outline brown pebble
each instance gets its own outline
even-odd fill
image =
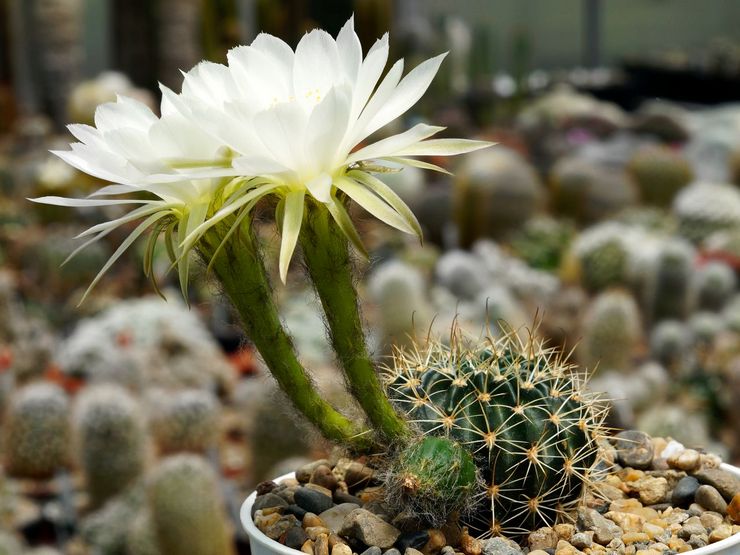
[[[332,547],[331,551],[331,555],[352,555],[352,549],[345,543],[338,543]]]
[[[727,524],[722,524],[710,532],[709,537],[709,543],[715,543],[723,540],[729,538],[732,534],[732,527]]]
[[[302,545],[300,551],[309,555],[314,555],[314,543],[313,541],[309,539]]]
[[[328,534],[319,534],[314,542],[314,555],[329,555],[329,551]]]
[[[428,529],[429,539],[425,545],[421,548],[421,552],[425,555],[436,555],[448,543],[445,535],[440,529]]]
[[[482,551],[482,546],[481,542],[469,534],[467,528],[463,528],[462,534],[460,542],[460,546],[463,552],[467,555],[481,555]]]
[[[330,532],[328,528],[321,526],[315,526],[311,527],[305,527],[305,531],[309,538],[315,542],[320,535],[328,535]]]
[[[307,511],[303,518],[302,525],[304,529],[312,527],[326,527],[325,523],[315,514]]]
[[[700,453],[692,449],[686,449],[674,454],[667,459],[668,465],[673,468],[689,472],[698,469],[701,463],[701,458]]]
[[[336,477],[329,466],[325,465],[321,465],[315,468],[310,479],[310,483],[321,486],[332,492],[338,487],[338,481]]]
[[[336,545],[341,544],[346,544],[346,541],[335,533],[330,533],[329,536],[329,547],[333,549]]]
[[[326,487],[313,483],[307,483],[304,487],[311,489],[318,492],[323,494],[332,499],[332,491]]]
[[[527,540],[529,546],[531,550],[540,549],[550,549],[555,548],[560,538],[559,537],[555,530],[549,527],[542,527],[530,533]]]
[[[737,493],[732,499],[728,506],[727,511],[729,518],[732,522],[736,524],[740,524],[740,493]]]
[[[575,532],[575,526],[572,524],[566,523],[554,525],[553,530],[555,531],[559,538],[565,540],[569,540]]]
[[[257,484],[256,491],[258,496],[268,493],[272,492],[277,486],[276,482],[270,481],[264,481]]]

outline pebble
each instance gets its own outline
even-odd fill
[[[688,510],[689,516],[701,516],[705,511],[705,509],[700,505],[696,503],[691,503],[693,504],[689,505]]]
[[[731,521],[736,524],[740,524],[740,493],[737,493],[732,499],[728,506],[727,513]]]
[[[314,541],[314,555],[329,555],[328,534],[320,534]]]
[[[276,507],[287,507],[288,503],[281,497],[273,493],[267,493],[256,498],[251,510],[251,514],[253,518],[257,510],[258,510]]]
[[[399,550],[395,548],[391,548],[384,552],[383,555],[401,555],[401,553]]]
[[[729,538],[732,534],[732,527],[727,524],[722,524],[710,532],[709,537],[709,543],[715,543],[722,540]]]
[[[396,542],[396,546],[403,554],[409,548],[413,548],[415,549],[423,547],[428,541],[430,537],[428,530],[420,530],[422,531],[417,531],[402,533],[398,538]]]
[[[558,534],[551,527],[544,527],[530,533],[528,537],[528,545],[531,550],[553,548],[555,548],[559,540]]]
[[[529,552],[529,555],[549,555],[548,552],[540,549],[537,549],[537,550]]]
[[[302,545],[300,550],[305,553],[309,555],[313,555],[314,553],[314,543],[313,541],[309,539]]]
[[[424,555],[435,555],[446,546],[447,542],[446,536],[441,530],[435,529],[430,529],[428,532],[429,538],[425,545],[420,549]]]
[[[304,517],[302,522],[303,528],[316,527],[326,527],[325,523],[314,513],[310,512],[307,512]]]
[[[589,532],[578,532],[573,535],[569,540],[571,544],[578,549],[582,550],[586,548],[591,547],[593,543],[592,536]]]
[[[722,524],[723,520],[722,515],[715,512],[710,511],[706,511],[700,516],[700,520],[704,526],[708,529],[713,529]]]
[[[338,532],[341,528],[346,516],[354,510],[361,507],[357,504],[351,503],[344,503],[342,504],[336,505],[318,515],[318,517],[331,532]]]
[[[332,473],[332,469],[327,465],[320,465],[316,467],[311,475],[309,482],[323,487],[332,492],[338,487],[338,478]]]
[[[337,543],[332,547],[331,551],[331,555],[352,555],[352,549],[346,544],[341,543]]]
[[[455,551],[453,547],[447,545],[445,546],[444,546],[440,552],[441,555],[455,555]]]
[[[594,531],[593,540],[602,545],[607,545],[614,539],[622,535],[623,531],[617,524],[605,518],[595,510],[586,508],[578,508],[578,528],[582,530],[589,530]]]
[[[678,482],[673,490],[671,497],[671,502],[674,506],[683,507],[689,506],[694,500],[695,495],[700,485],[699,481],[695,477],[687,476]]]
[[[723,515],[727,513],[727,504],[718,490],[710,485],[701,485],[697,490],[695,496],[695,501],[707,510],[722,514]]]
[[[690,537],[687,542],[692,548],[697,549],[705,546],[709,543],[708,534],[695,534]]]
[[[348,503],[354,503],[361,506],[362,501],[357,497],[351,494],[338,490],[336,490],[333,495],[333,499],[337,504]]]
[[[728,472],[717,468],[704,468],[693,474],[701,483],[710,485],[717,489],[725,499],[729,501],[740,492],[740,479]]]
[[[386,550],[393,545],[401,534],[399,530],[372,513],[364,509],[360,508],[353,511],[347,515],[342,525],[340,532],[340,536],[355,538],[370,546],[374,545]]]
[[[300,526],[296,526],[289,529],[286,533],[283,540],[284,545],[293,549],[301,549],[302,545],[308,540],[308,536],[304,530]]]
[[[344,475],[343,479],[350,489],[354,489],[364,487],[370,484],[376,472],[371,468],[361,463],[353,461],[348,464],[344,470]]]
[[[326,535],[328,539],[329,532],[330,532],[328,528],[318,526],[316,527],[308,527],[304,529],[309,538],[315,542],[320,535]]]
[[[405,549],[404,554],[405,555],[423,555],[422,552],[414,548],[410,547],[409,547]]]
[[[481,542],[469,534],[466,528],[464,527],[460,542],[460,547],[465,555],[481,555],[482,551],[482,546]]]
[[[705,533],[705,528],[701,521],[699,517],[691,517],[685,521],[681,528],[678,532],[678,537],[685,540],[690,538],[693,534],[701,534]]]
[[[332,508],[333,504],[331,493],[327,495],[308,487],[299,487],[296,491],[294,496],[296,504],[307,511],[318,515],[319,514]]]
[[[665,500],[669,490],[668,481],[663,477],[658,477],[645,476],[633,484],[638,493],[641,502],[645,505],[650,505],[660,503]]]
[[[506,538],[500,537],[494,537],[480,542],[483,549],[483,555],[522,555],[522,550],[516,543]]]
[[[291,514],[295,516],[300,520],[304,518],[307,513],[307,511],[297,505],[293,504],[289,505],[283,509],[283,514]]]
[[[306,464],[297,469],[295,473],[295,477],[298,482],[302,484],[308,483],[315,469],[322,465],[326,466],[330,466],[330,462],[326,459],[320,459]]]
[[[361,555],[381,555],[382,551],[380,547],[375,546],[371,546],[360,554]]]
[[[652,440],[650,436],[644,432],[633,430],[628,430],[619,433],[615,437],[615,447],[617,451],[618,459],[623,466],[638,469],[644,469],[649,468],[654,456],[654,452]]]
[[[255,489],[258,497],[264,495],[273,491],[273,490],[279,486],[273,481],[263,481],[258,484]]]
[[[267,536],[272,539],[277,540],[282,536],[288,532],[291,528],[299,526],[301,525],[294,515],[286,515],[276,522],[260,530]]]
[[[701,463],[700,453],[692,449],[685,449],[685,450],[675,453],[666,459],[669,466],[676,469],[690,472],[698,469]]]
[[[554,525],[553,528],[559,539],[571,540],[570,539],[575,532],[575,526],[572,524],[566,523]]]

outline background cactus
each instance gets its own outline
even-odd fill
[[[574,243],[573,254],[577,274],[580,282],[586,290],[592,293],[601,291],[609,287],[628,284],[630,276],[630,252],[628,246],[627,237],[632,228],[611,222],[595,226],[583,232]]]
[[[596,407],[595,401],[583,388],[581,377],[553,352],[534,339],[521,341],[513,334],[497,340],[490,337],[478,345],[467,346],[460,337],[453,337],[450,347],[435,343],[406,352],[398,351],[387,377],[389,396],[423,434],[448,438],[467,448],[473,455],[485,487],[479,504],[465,521],[478,533],[522,533],[557,521],[564,510],[576,503],[583,491],[597,457],[596,439],[601,435],[602,414]],[[415,457],[403,459],[395,473],[417,475],[418,470]],[[447,505],[448,496],[459,493],[453,488],[441,488],[437,495],[439,508]]]
[[[706,239],[715,232],[740,227],[740,192],[732,185],[699,182],[684,188],[677,196],[673,204],[673,211],[679,221],[679,233],[693,242],[698,243]]]
[[[694,249],[687,241],[677,238],[672,238],[661,242],[646,267],[645,280],[643,286],[643,302],[646,318],[649,322],[658,322],[664,319],[685,319],[691,310],[692,298],[692,283],[696,253]]]
[[[230,555],[234,549],[230,544],[230,535],[225,525],[226,519],[218,489],[217,479],[214,472],[203,459],[194,455],[180,454],[165,459],[154,471],[148,486],[148,501],[154,530],[161,552],[170,555]]]
[[[600,368],[622,370],[629,369],[641,335],[641,322],[638,307],[633,297],[625,291],[615,290],[602,293],[595,298],[584,319],[583,326],[583,341],[581,345],[581,358],[586,366],[593,369],[597,364]]]
[[[22,478],[41,479],[48,479],[54,476],[55,472],[67,466],[70,462],[70,446],[71,430],[69,416],[69,401],[64,391],[55,385],[48,383],[33,383],[25,386],[16,392],[9,406],[4,427],[4,468],[9,475]]]
[[[478,239],[486,237],[501,237],[519,228],[536,213],[543,201],[544,190],[534,170],[516,153],[503,148],[477,152],[467,156],[455,179],[454,194],[454,217],[459,234],[459,244],[466,249]]]
[[[534,217],[525,223],[523,228],[513,236],[510,245],[513,253],[524,260],[531,267],[543,270],[554,271],[559,268],[564,254],[574,235],[574,229],[570,223],[547,217]]]
[[[651,145],[640,149],[629,162],[628,171],[639,188],[641,199],[646,203],[663,207],[668,207],[680,189],[687,185],[693,178],[693,171],[688,161],[678,152],[666,146]]]
[[[721,310],[727,302],[735,293],[737,284],[737,278],[734,271],[730,266],[723,262],[714,261],[701,266],[696,272],[694,276],[694,286],[697,306],[700,310],[715,311]]]
[[[91,386],[80,397],[74,416],[75,430],[78,441],[79,463],[83,472],[92,507],[100,507],[104,502],[123,491],[139,478],[144,468],[147,449],[147,435],[141,408],[134,398],[121,387],[110,385]]]
[[[128,538],[131,532],[133,521],[145,506],[144,489],[140,483],[136,486],[107,502],[99,509],[85,516],[81,523],[80,534],[86,545],[90,547],[94,553],[101,555],[140,555],[138,554],[128,554],[127,549]]]
[[[686,325],[679,321],[673,320],[664,320],[654,327],[650,336],[650,351],[653,358],[658,361],[670,370],[676,371],[678,366],[683,360],[690,348],[691,334]]]
[[[186,451],[187,452],[203,453],[215,445],[218,439],[219,428],[220,406],[218,399],[210,392],[203,390],[190,389],[172,392],[156,390],[152,396],[150,426],[155,441],[161,453],[167,454]]]

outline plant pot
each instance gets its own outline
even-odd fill
[[[240,520],[249,537],[252,555],[305,555],[300,551],[285,546],[263,534],[255,525],[251,516],[251,509],[256,497],[256,492],[252,492],[242,504],[240,512]],[[740,555],[740,534],[736,534],[731,537],[716,543],[688,552],[692,555]],[[723,463],[721,469],[731,472],[740,478],[740,468]],[[274,479],[278,483],[286,479],[294,478],[294,473],[289,473]]]

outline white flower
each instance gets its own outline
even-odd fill
[[[187,285],[188,253],[209,228],[235,213],[237,226],[264,195],[280,196],[281,231],[280,274],[284,282],[300,230],[307,196],[327,208],[346,236],[364,253],[362,244],[344,206],[349,198],[383,221],[407,233],[422,234],[418,222],[404,202],[375,175],[389,171],[389,167],[412,166],[444,172],[440,167],[410,157],[460,154],[491,145],[487,142],[456,139],[429,139],[444,128],[423,124],[360,148],[362,142],[412,107],[427,89],[445,55],[425,61],[402,78],[403,60],[397,61],[380,81],[389,53],[387,34],[376,42],[364,58],[351,18],[334,39],[324,31],[314,30],[303,37],[295,51],[278,38],[261,33],[250,46],[237,47],[228,53],[228,66],[204,61],[185,75],[181,95],[162,86],[162,118],[158,118],[143,104],[124,98],[97,108],[94,127],[73,124],[69,129],[79,140],[70,151],[56,152],[62,159],[86,173],[114,183],[85,199],[42,198],[35,201],[68,206],[94,206],[129,203],[142,205],[123,217],[93,227],[82,234],[96,241],[127,222],[145,218],[113,255],[91,286],[136,238],[152,227],[145,265],[148,273],[156,238],[163,232],[171,256],[178,265],[183,292]],[[145,199],[131,198],[131,193],[146,193]]]

